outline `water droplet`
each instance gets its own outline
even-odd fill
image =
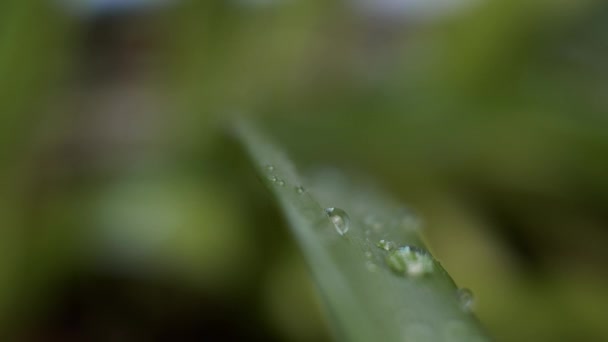
[[[366,253],[365,251],[365,255],[367,258],[371,258],[373,257],[373,253],[369,251],[367,251]]]
[[[341,209],[337,208],[328,208],[324,210],[334,225],[337,231],[340,235],[344,235],[349,229],[350,219],[345,211]]]
[[[305,191],[304,187],[300,186],[299,186],[295,188],[297,193],[299,194],[303,194]]]
[[[285,185],[285,181],[281,179],[277,179],[276,184],[280,186],[284,186]]]
[[[276,168],[272,165],[266,165],[266,170],[270,172],[274,171],[275,169]]]
[[[272,175],[273,176],[269,176],[268,179],[272,182],[274,183],[278,181],[278,178],[276,176]]]
[[[466,312],[470,312],[473,310],[474,304],[474,296],[471,290],[470,290],[466,288],[461,288],[457,290],[457,294],[460,304],[462,310]]]
[[[377,248],[378,247],[386,251],[390,251],[394,249],[395,248],[395,244],[393,242],[389,241],[382,239],[384,240],[380,240],[377,244]]]
[[[424,250],[413,246],[404,246],[390,252],[386,258],[386,262],[392,271],[400,275],[404,275],[416,277],[431,273],[434,267],[434,263],[431,255]]]

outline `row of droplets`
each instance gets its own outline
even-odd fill
[[[266,165],[266,171],[270,173],[269,174],[268,179],[273,183],[279,186],[284,186],[286,185],[285,181],[274,174],[275,168],[273,165]],[[305,192],[305,188],[302,186],[297,186],[296,185],[295,190],[298,194],[302,194]]]
[[[273,183],[279,186],[285,186],[285,181],[274,174],[275,168],[273,165],[267,165],[266,168],[266,170],[270,173],[268,177],[269,180]]]
[[[388,253],[385,260],[390,269],[398,275],[417,277],[432,273],[434,269],[434,261],[431,255],[423,249],[413,246],[408,245],[397,248],[396,244],[390,241],[384,240],[380,240],[377,244],[377,246]],[[338,208],[333,207],[324,209],[339,235],[344,235],[349,231],[350,219],[345,211]],[[370,258],[374,255],[370,251],[365,254]]]
[[[381,240],[377,242],[377,247],[388,253],[386,254],[385,261],[389,268],[396,274],[402,276],[416,278],[431,274],[435,268],[435,262],[430,253],[419,247],[407,245],[398,247],[394,242],[386,240]],[[340,235],[344,235],[349,229],[350,220],[347,214],[343,209],[333,208],[324,209]],[[456,294],[462,310],[468,312],[472,311],[474,304],[474,299],[473,294],[468,288],[459,288]],[[368,270],[375,271],[378,267],[370,260],[368,260],[367,265]],[[367,251],[364,255],[369,259],[373,258],[373,252]]]
[[[332,208],[326,208],[325,212],[329,217],[335,227],[337,232],[341,235],[346,234],[349,229],[350,225],[350,220],[348,216],[344,210],[337,208],[330,207]],[[279,186],[285,186],[285,181],[274,174],[275,168],[274,166],[269,164],[265,168],[269,174],[268,179],[273,183]],[[295,186],[295,192],[299,194],[304,194],[306,191],[303,186]]]
[[[386,240],[381,240],[375,245],[387,253],[385,261],[389,268],[396,274],[400,276],[415,278],[421,277],[433,273],[435,268],[435,262],[431,254],[427,251],[419,247],[407,245],[398,247],[394,242]],[[348,215],[344,210],[334,207],[325,208],[325,212],[334,226],[337,233],[342,236],[346,234],[350,228],[350,219]],[[474,303],[474,298],[472,292],[468,289],[462,288],[457,290],[457,295],[460,305],[463,310],[468,312],[472,311]],[[271,173],[268,180],[279,186],[285,186],[285,181],[274,174],[275,167],[271,165],[267,165],[266,170]],[[368,270],[375,271],[378,267],[370,260],[368,260],[367,265]],[[296,185],[295,190],[299,195],[305,193],[304,187]],[[365,256],[369,259],[373,257],[373,253],[368,251]]]
[[[385,262],[394,273],[401,276],[416,278],[431,274],[435,268],[435,262],[430,253],[419,247],[407,245],[398,247],[394,242],[386,240],[379,240],[376,246],[388,253],[385,258]],[[340,235],[344,235],[349,229],[350,220],[347,214],[343,209],[333,208],[324,209]],[[472,311],[474,303],[473,293],[468,288],[459,288],[456,294],[462,310],[468,312]],[[374,271],[378,268],[370,259],[366,264],[369,271]],[[368,250],[365,254],[368,259],[373,258],[373,253]]]

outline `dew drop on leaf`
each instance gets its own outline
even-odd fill
[[[386,262],[392,271],[399,275],[414,277],[418,277],[432,273],[434,268],[432,256],[424,250],[413,246],[404,246],[390,252],[389,253],[386,258]]]
[[[390,251],[394,249],[395,248],[395,244],[393,242],[386,240],[382,239],[384,240],[380,240],[377,244],[377,248],[378,247],[386,251]]]
[[[276,184],[280,186],[284,186],[285,185],[285,181],[281,179],[277,179]]]
[[[303,194],[305,191],[304,187],[300,186],[297,186],[295,189],[298,194]]]
[[[334,225],[337,231],[340,235],[344,235],[349,229],[350,219],[346,212],[342,209],[336,208],[330,207],[332,208],[326,208],[325,211]]]
[[[471,290],[470,290],[466,288],[461,288],[457,290],[457,294],[461,308],[463,311],[468,312],[472,311],[474,306],[474,296]]]

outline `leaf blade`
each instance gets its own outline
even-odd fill
[[[312,178],[305,188],[306,179],[301,176],[283,152],[270,142],[247,122],[238,122],[237,134],[250,155],[255,167],[263,180],[276,197],[290,224],[291,229],[306,258],[313,276],[328,309],[336,335],[346,341],[485,341],[489,339],[476,318],[461,307],[456,285],[438,262],[433,259],[434,271],[428,277],[407,277],[395,274],[386,262],[387,252],[376,245],[383,239],[397,245],[424,248],[416,223],[410,214],[394,202],[370,188],[351,185],[336,173],[321,173]],[[338,233],[324,210],[328,207],[337,207],[345,210],[350,216],[350,229],[344,236]]]

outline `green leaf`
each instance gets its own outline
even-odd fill
[[[327,309],[336,338],[346,341],[484,341],[490,340],[470,309],[470,292],[460,291],[445,270],[426,250],[419,233],[418,223],[411,213],[371,187],[351,184],[340,174],[334,171],[317,172],[314,176],[303,179],[284,153],[270,142],[246,121],[237,124],[237,135],[243,143],[263,181],[274,194],[290,224],[293,233],[306,259]],[[325,209],[330,207],[338,208],[346,213],[347,217],[337,216],[333,222]],[[348,231],[340,235],[340,228],[344,229],[344,224],[348,224]]]

